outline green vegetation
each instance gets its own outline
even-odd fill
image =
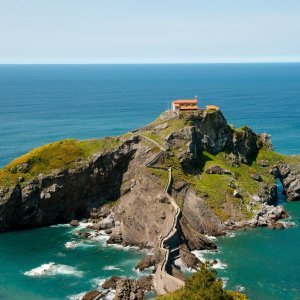
[[[253,216],[253,212],[248,210],[247,206],[251,200],[251,196],[258,194],[262,188],[262,185],[266,183],[271,184],[275,183],[274,177],[269,172],[269,168],[260,166],[258,160],[269,160],[270,167],[279,161],[291,161],[292,157],[288,157],[269,150],[263,149],[259,152],[257,159],[250,165],[242,164],[238,166],[232,166],[226,157],[226,153],[222,152],[216,155],[206,152],[199,153],[199,162],[195,169],[199,170],[199,175],[184,173],[181,165],[178,159],[176,149],[171,149],[175,155],[165,160],[163,165],[166,167],[172,167],[174,182],[179,181],[185,181],[201,196],[205,199],[207,203],[214,211],[217,216],[223,221],[232,217],[232,209],[235,209],[235,220],[249,219]],[[219,175],[215,174],[207,174],[205,170],[217,165],[231,173]],[[249,176],[257,172],[261,177],[264,182],[257,182]],[[233,196],[236,189],[242,197],[239,198]],[[182,199],[177,199],[179,207],[183,207],[183,203]]]
[[[167,185],[168,181],[168,170],[157,169],[155,168],[151,168],[149,169],[151,173],[159,177],[160,179],[161,186],[164,187]]]
[[[48,174],[57,169],[73,168],[79,161],[86,159],[95,153],[111,150],[120,145],[122,141],[122,137],[118,137],[114,138],[94,139],[92,140],[80,141],[73,139],[69,139],[56,142],[39,147],[16,159],[0,170],[0,187],[7,187],[17,182],[19,177],[22,177],[25,182],[31,179],[41,173]]]
[[[156,131],[155,129],[146,131],[142,134],[148,137],[161,144],[164,144],[164,139],[171,133],[175,131],[177,131],[183,128],[188,125],[188,119],[183,116],[180,118],[174,118],[170,120],[167,123],[168,125],[169,126],[164,129],[160,129]]]
[[[207,265],[203,264],[197,272],[187,279],[184,287],[173,293],[167,295],[161,296],[156,299],[161,300],[180,300],[184,299],[195,300],[246,300],[247,298],[245,295],[237,292],[227,291],[222,288],[222,281],[216,278],[216,272]]]

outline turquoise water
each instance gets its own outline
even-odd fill
[[[0,277],[0,299],[16,300],[21,299],[48,300],[53,299],[77,299],[76,295],[97,287],[107,278],[113,275],[137,277],[138,273],[133,268],[146,253],[132,249],[123,250],[114,246],[105,246],[105,240],[90,241],[78,238],[75,233],[76,229],[64,226],[54,226],[50,227],[2,234],[0,236],[0,264],[1,268]],[[79,243],[76,248],[68,248],[66,243],[71,241]],[[48,263],[54,263],[50,268]],[[43,267],[46,272],[41,272]]]
[[[219,105],[230,123],[236,126],[248,125],[258,132],[271,132],[276,150],[288,154],[300,153],[300,64],[226,64],[221,65],[141,65],[29,66],[0,66],[0,167],[16,157],[39,145],[60,139],[73,137],[81,139],[119,134],[143,125],[157,117],[176,98],[191,98],[198,94],[201,107],[210,104]],[[64,244],[75,238],[69,227],[51,227],[0,235],[0,299],[62,299],[88,290],[96,286],[98,282],[114,274],[137,276],[133,268],[144,253],[107,247],[101,242],[86,243],[74,249],[66,248]],[[289,203],[285,205],[297,226],[284,231],[272,231],[265,229],[257,229],[235,233],[236,237],[217,240],[222,252],[213,255],[226,264],[227,268],[218,270],[220,277],[228,277],[227,286],[233,288],[237,285],[243,286],[252,299],[299,299],[300,262],[298,253],[300,246],[299,203]],[[29,276],[39,271],[38,267],[47,264],[51,276]],[[111,270],[113,266],[120,269]]]
[[[287,203],[286,208],[291,216],[291,221],[295,222],[297,226],[284,230],[271,230],[264,228],[257,228],[245,231],[240,231],[236,232],[234,237],[230,238],[220,238],[217,243],[220,249],[220,253],[203,255],[207,258],[219,259],[221,263],[227,266],[223,269],[217,269],[218,275],[227,281],[226,287],[230,289],[235,289],[240,286],[245,288],[245,293],[249,295],[251,299],[300,299],[299,269],[300,265],[299,247],[300,247],[299,235],[300,215],[300,207],[299,203]]]

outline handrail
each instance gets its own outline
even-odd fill
[[[159,169],[168,170],[168,181],[166,186],[164,192],[169,199],[175,210],[175,214],[173,219],[172,226],[166,235],[160,240],[160,244],[159,246],[164,253],[164,257],[160,267],[160,278],[163,282],[162,275],[163,275],[171,279],[176,282],[179,287],[184,285],[183,281],[169,274],[166,270],[166,266],[169,260],[169,256],[170,252],[168,248],[165,248],[165,243],[169,240],[176,234],[177,230],[176,226],[178,223],[178,218],[181,212],[179,207],[173,197],[169,193],[170,188],[172,181],[172,167],[166,168],[168,167],[160,167],[155,165],[159,159],[167,150],[161,146],[155,141],[148,137],[142,136],[142,137],[151,142],[160,148],[161,150],[152,160],[146,163],[146,167]],[[166,290],[165,288],[164,286],[164,290]]]

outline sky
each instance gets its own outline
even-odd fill
[[[80,63],[193,63],[238,62],[287,62],[300,61],[300,0],[143,0],[0,0],[0,64],[37,63]]]

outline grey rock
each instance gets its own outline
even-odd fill
[[[262,167],[268,167],[270,163],[268,160],[258,160],[257,163]]]
[[[254,174],[250,174],[250,177],[256,181],[261,182],[262,180],[262,179],[259,173],[252,173]]]
[[[79,226],[79,221],[75,219],[71,221],[70,224],[72,226]]]

